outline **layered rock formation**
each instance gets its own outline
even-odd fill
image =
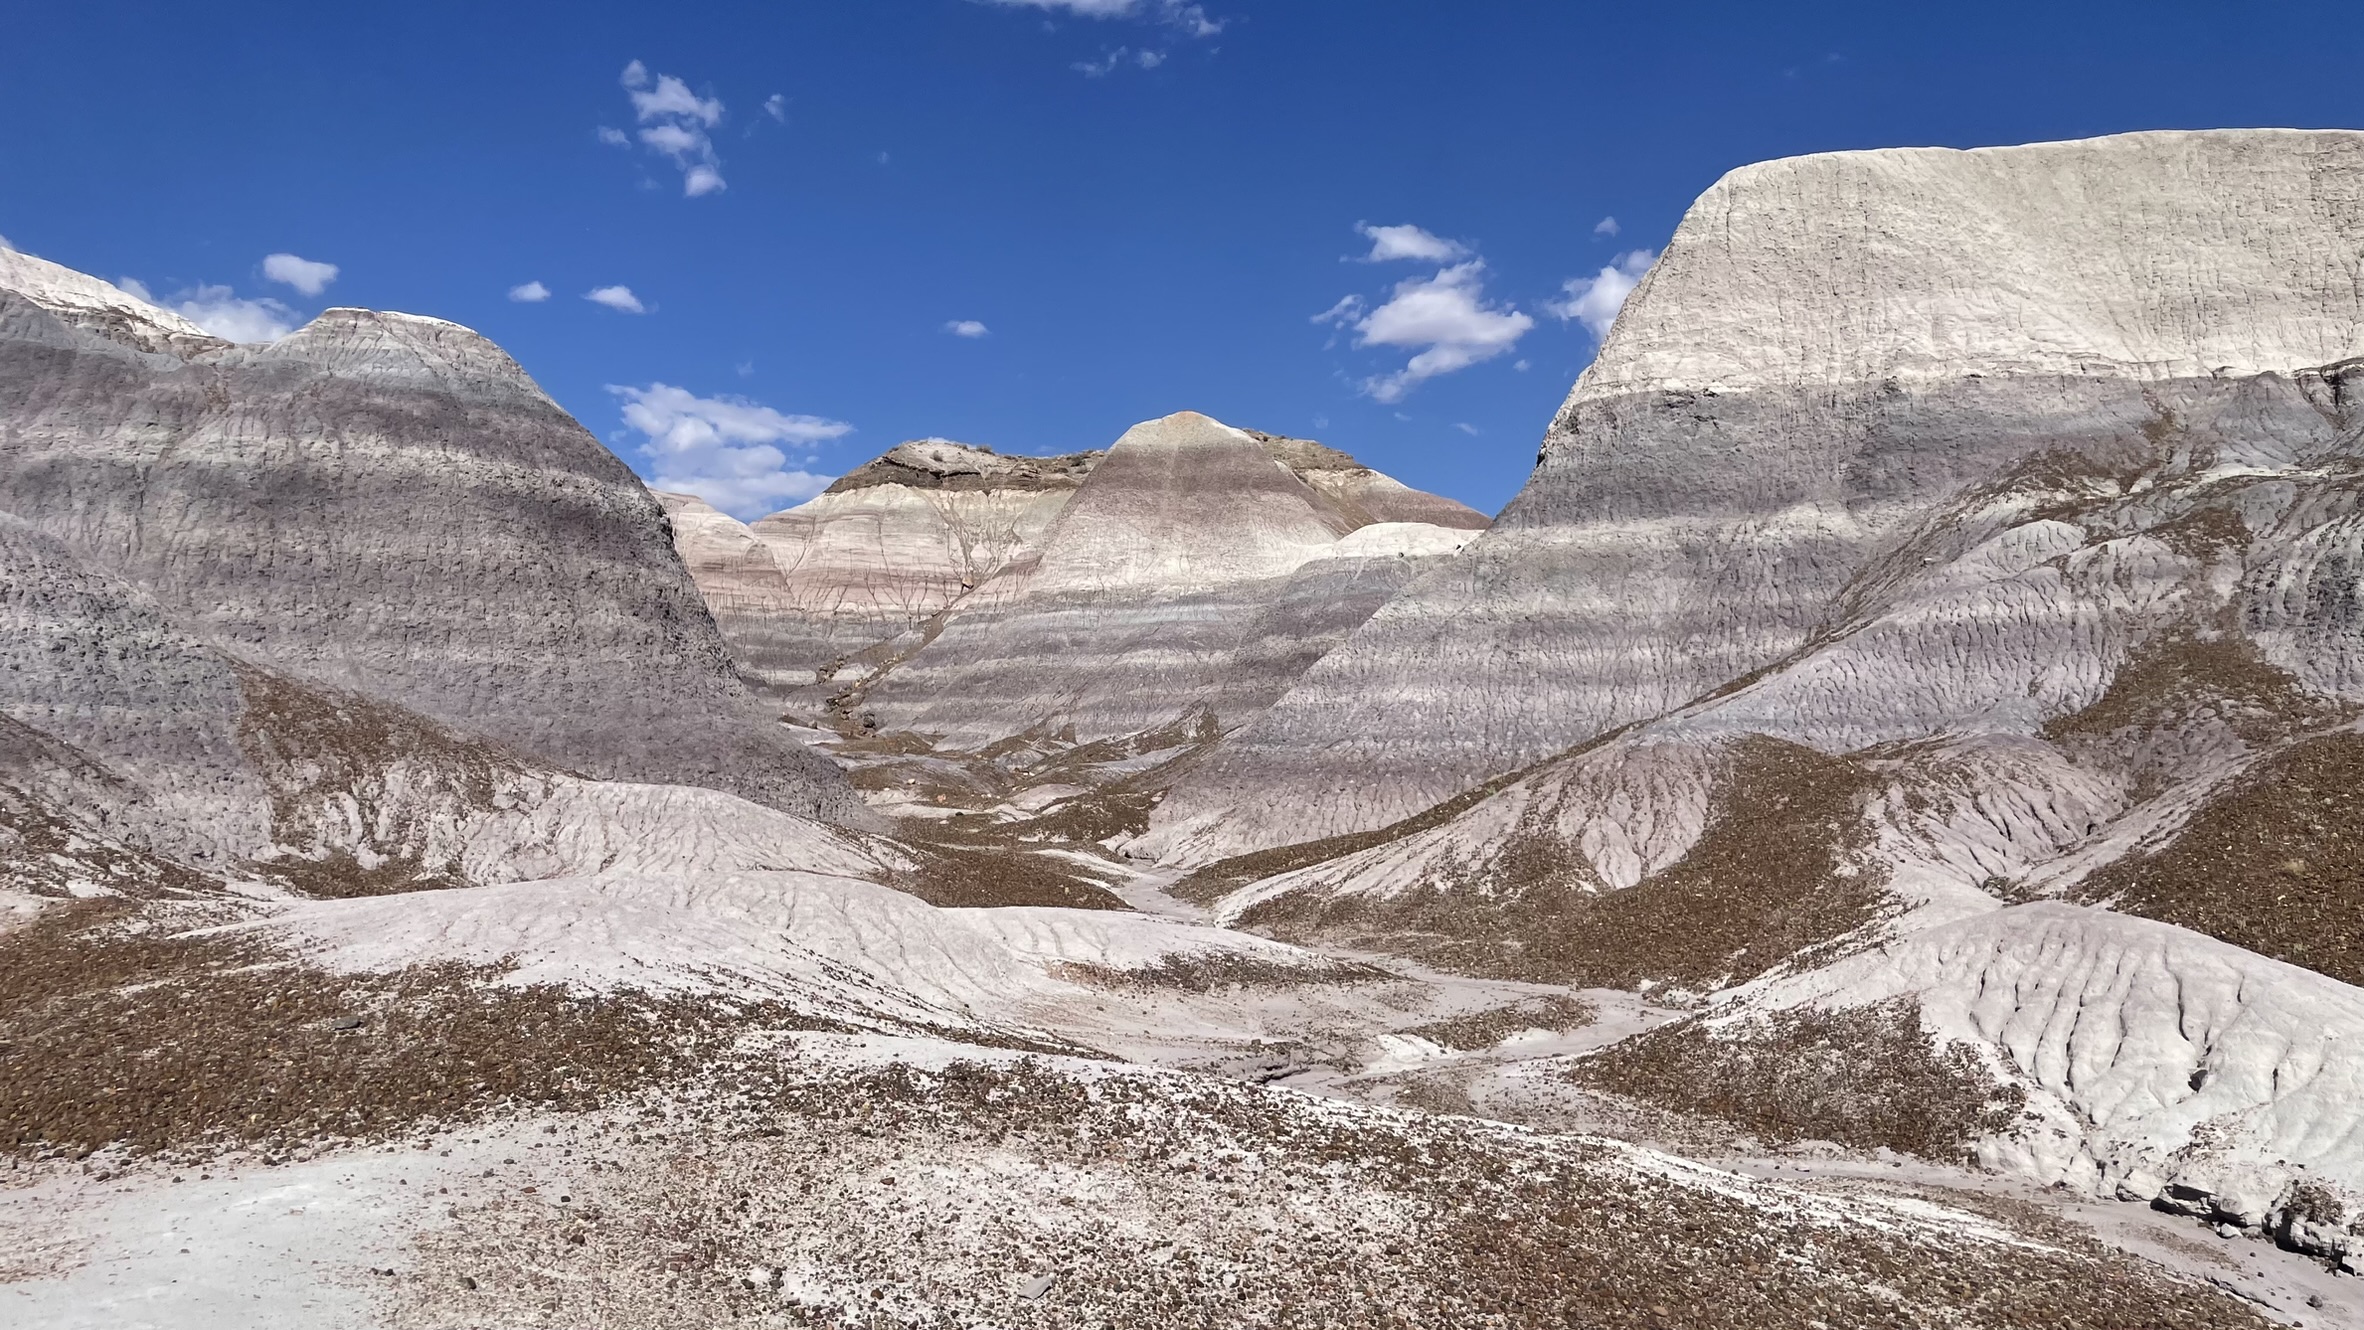
[[[792,688],[835,673],[847,657],[920,624],[995,572],[1046,526],[1098,460],[1097,452],[1047,458],[1008,456],[942,439],[905,443],[839,479],[819,497],[746,527],[690,496],[659,495],[676,521],[676,540],[747,678],[769,687]]]
[[[987,449],[934,439],[906,443],[838,479],[821,497],[747,525],[690,496],[659,494],[675,522],[675,540],[727,638],[743,675],[763,687],[784,691],[820,682],[841,688],[897,658],[889,642],[924,625],[1040,543],[1052,522],[1107,454],[1098,451],[1043,458],[1000,455]],[[1411,524],[1455,530],[1483,530],[1487,518],[1455,501],[1412,489],[1314,441],[1244,431],[1313,494],[1327,521],[1351,529],[1380,524]],[[1405,549],[1428,553],[1438,538],[1423,534]],[[1203,539],[1188,532],[1167,531],[1176,540]],[[1248,474],[1260,482],[1267,468],[1256,467]],[[1344,557],[1373,545],[1368,537]]]
[[[1534,479],[1492,532],[1408,589],[1172,791],[1139,848],[1218,862],[1187,887],[1226,919],[1294,938],[1355,939],[1494,973],[1686,992],[1711,1004],[1699,1030],[1611,1062],[1626,1076],[1754,1077],[1801,1061],[1798,1031],[1904,1012],[2025,1099],[2035,1124],[1991,1124],[1984,1157],[2042,1179],[2284,1230],[2309,1185],[2364,1190],[2364,1159],[2342,1143],[2292,1144],[2331,1116],[2353,1070],[2302,1035],[2352,1025],[2360,941],[2342,831],[2353,819],[2363,626],[2351,591],[2364,525],[2364,134],[2153,134],[2015,149],[1838,154],[1736,171],[1696,205],[1556,421]],[[2309,1249],[2342,1253],[2347,1236],[2315,1232]],[[1866,1086],[1896,1067],[1852,1068]]]
[[[1412,491],[1320,445],[1248,433],[1188,412],[1138,425],[1121,438],[1036,540],[992,578],[959,601],[867,689],[866,703],[888,729],[918,731],[951,748],[974,748],[1029,732],[1085,742],[1152,730],[1195,714],[1217,730],[1242,724],[1430,561],[1462,544],[1484,520],[1458,504]],[[1449,527],[1411,517],[1451,517]]]
[[[853,807],[828,766],[773,730],[733,676],[727,650],[669,541],[661,509],[623,464],[547,398],[499,348],[458,325],[407,315],[338,308],[275,345],[191,345],[181,321],[100,284],[11,253],[0,294],[0,506],[95,570],[136,587],[190,633],[258,666],[330,687],[358,691],[590,775],[711,785],[792,811],[846,815]]]
[[[0,252],[0,625],[0,709],[14,750],[0,768],[0,801],[17,847],[46,843],[56,888],[107,890],[195,878],[182,864],[333,895],[512,879],[654,860],[882,874],[893,862],[804,818],[868,819],[837,771],[783,734],[732,675],[728,654],[644,487],[488,342],[459,326],[406,315],[336,309],[274,346],[231,346],[102,282],[14,252]]]
[[[1955,561],[1996,533],[1939,520],[1939,511],[2009,477],[2145,507],[2135,489],[2174,475],[2189,493],[2232,469],[2303,473],[2336,437],[2342,362],[2364,353],[2362,138],[2349,132],[2163,133],[1985,151],[1892,150],[1801,158],[1735,170],[1695,204],[1551,427],[1534,478],[1486,536],[1379,612],[1167,801],[1152,846],[1198,857],[1380,827],[1499,774],[1735,684],[1857,624],[1955,577],[1992,583]],[[1944,709],[1985,705],[1944,690],[1951,661],[1986,631],[1969,623],[1923,636],[1919,662],[1882,657],[1880,706],[1850,714],[1834,694],[1799,699],[1839,743],[1924,730]],[[2049,659],[2047,693],[2012,704],[2023,720],[2076,708],[2107,681],[2118,648],[2086,631],[2075,653]],[[2030,522],[1980,558],[2059,559],[2094,540]],[[2236,598],[2275,621],[2290,614],[2309,558]],[[2004,618],[2005,629],[2077,638],[2080,629]],[[2350,633],[2343,620],[2304,630],[2332,642]],[[2281,663],[2310,671],[2297,650],[2271,646]],[[2090,554],[2059,570],[2072,580],[2095,566]],[[2330,524],[2300,547],[2338,539]]]

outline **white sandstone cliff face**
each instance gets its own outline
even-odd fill
[[[1841,630],[1849,590],[1947,503],[2049,455],[2101,482],[2132,483],[2159,463],[2197,484],[2218,464],[2285,472],[2329,446],[2317,409],[2344,379],[2316,371],[2364,353],[2363,134],[2230,131],[2156,134],[1972,152],[1901,150],[1810,157],[1736,170],[1694,207],[1553,424],[1534,478],[1488,534],[1389,603],[1183,783],[1160,809],[1146,847],[1202,857],[1381,827],[1491,777],[1702,697]],[[2203,419],[2213,454],[2176,453],[2185,416]],[[2106,652],[2072,668],[2097,689],[2109,674]],[[2286,424],[2228,425],[2253,403]],[[2348,635],[2347,618],[2282,632]],[[1917,550],[1942,574],[1954,547]]]
[[[172,317],[92,280],[11,254],[5,273],[34,290],[0,290],[0,506],[93,573],[138,589],[170,623],[225,657],[324,687],[367,695],[590,776],[708,785],[803,815],[862,816],[840,775],[779,731],[734,676],[725,645],[670,541],[661,508],[635,478],[489,341],[455,324],[414,316],[337,308],[272,346],[190,345]]]
[[[941,623],[869,686],[866,704],[888,729],[920,731],[950,749],[972,749],[1026,733],[1082,742],[1146,732],[1196,714],[1225,729],[1245,721],[1426,563],[1470,537],[1466,527],[1374,519],[1373,510],[1483,520],[1449,501],[1414,493],[1319,445],[1255,435],[1186,411],[1129,430],[1024,552],[949,608]]]

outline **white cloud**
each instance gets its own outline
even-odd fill
[[[1656,257],[1652,250],[1636,249],[1618,256],[1593,277],[1571,279],[1563,284],[1564,298],[1545,304],[1546,311],[1564,321],[1574,320],[1583,323],[1596,340],[1605,338],[1622,305]]]
[[[629,148],[632,142],[631,137],[621,130],[606,126],[600,126],[596,132],[598,140],[603,144],[610,146]]]
[[[1166,58],[1164,51],[1145,49],[1136,53],[1134,62],[1144,69],[1154,69],[1163,63]]]
[[[1350,294],[1341,299],[1328,309],[1311,317],[1310,321],[1317,324],[1328,323],[1343,323],[1358,319],[1364,312],[1366,307],[1362,296]]]
[[[638,137],[641,142],[660,153],[679,159],[697,152],[706,140],[706,136],[694,128],[685,128],[677,124],[663,123],[640,130]]]
[[[764,112],[776,121],[786,123],[786,99],[784,94],[776,93],[768,97],[763,104]]]
[[[290,286],[304,295],[316,297],[339,276],[340,268],[335,264],[304,259],[291,253],[280,252],[267,255],[261,265],[262,274],[269,280]]]
[[[1342,301],[1316,320],[1352,325],[1357,345],[1420,348],[1401,371],[1364,381],[1363,391],[1382,403],[1397,403],[1422,381],[1462,369],[1508,352],[1535,323],[1532,317],[1511,307],[1488,305],[1483,298],[1484,262],[1474,259],[1444,268],[1431,277],[1409,279],[1397,284],[1387,302],[1369,310],[1354,296]]]
[[[16,247],[9,241],[5,235],[0,235],[0,250],[8,250],[15,251]]]
[[[596,288],[586,293],[583,298],[615,310],[635,314],[643,314],[647,309],[628,286],[618,284]]]
[[[127,293],[144,302],[153,305],[158,303],[156,298],[145,284],[130,276],[116,278],[115,285]]]
[[[1096,19],[1132,19],[1162,23],[1193,37],[1211,37],[1223,31],[1224,21],[1209,18],[1202,5],[1191,0],[983,0],[988,3],[1010,8],[1027,8]]]
[[[1399,260],[1446,263],[1466,257],[1471,252],[1466,245],[1439,237],[1416,225],[1408,224],[1385,226],[1357,223],[1356,230],[1373,242],[1371,251],[1362,261],[1375,263]]]
[[[1606,216],[1597,223],[1593,229],[1595,235],[1614,237],[1620,234],[1621,228],[1616,218],[1612,215]]]
[[[1104,53],[1100,59],[1074,62],[1069,67],[1091,78],[1103,78],[1127,60],[1129,49],[1121,46]]]
[[[709,131],[721,122],[725,109],[719,98],[701,98],[683,80],[669,73],[653,76],[643,63],[636,59],[626,66],[620,80],[631,102],[639,128],[637,140],[651,151],[667,158],[682,172],[685,197],[697,197],[722,191],[727,187]],[[628,146],[630,141],[619,131],[604,127],[598,131],[601,142]],[[776,95],[765,107],[773,116],[784,118],[784,99]]]
[[[974,339],[983,338],[989,335],[989,330],[984,323],[974,320],[954,320],[944,324],[944,331],[961,338]]]
[[[1479,435],[1483,432],[1477,427],[1467,422],[1457,422],[1453,428],[1467,435],[1474,437]]]
[[[201,285],[179,293],[170,307],[215,336],[237,343],[276,342],[294,330],[298,314],[280,301],[267,297],[249,300],[236,297],[230,287]]]
[[[651,85],[646,67],[635,59],[625,70],[622,80],[638,118],[643,123],[674,119],[694,121],[710,128],[718,124],[725,110],[719,99],[701,98],[694,94],[684,80],[672,75],[661,75]]]
[[[782,445],[805,448],[843,437],[854,429],[850,424],[811,416],[785,414],[740,396],[699,397],[682,388],[656,382],[642,388],[609,384],[606,389],[620,399],[625,425],[645,438],[638,450],[649,463],[654,488],[695,494],[731,515],[752,519],[816,495],[834,478],[791,467]]]
[[[538,280],[511,287],[506,295],[511,302],[526,303],[538,303],[548,300],[552,294],[549,288]]]

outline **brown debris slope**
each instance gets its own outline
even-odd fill
[[[848,1065],[818,1036],[730,1085],[689,1116],[640,1120],[632,1137],[584,1131],[562,1139],[593,1167],[550,1160],[533,1196],[508,1193],[454,1207],[384,1295],[397,1327],[458,1326],[527,1312],[600,1324],[908,1325],[1660,1328],[1823,1324],[1871,1327],[2250,1327],[2267,1323],[2224,1294],[2171,1280],[2062,1236],[2035,1237],[1954,1211],[1858,1204],[1713,1173],[1628,1147],[1450,1118],[1391,1113],[1190,1078],[1119,1073],[1052,1061],[975,1057],[913,1065]]]
[[[282,953],[256,932],[179,935],[119,906],[84,903],[0,935],[0,1143],[21,1162],[10,1202],[26,1215],[53,1194],[74,1198],[71,1223],[110,1203],[232,1231],[244,1280],[266,1288],[301,1270],[310,1317],[334,1316],[348,1278],[374,1319],[412,1328],[553,1320],[618,1326],[919,1324],[1689,1327],[1727,1325],[2250,1327],[2265,1323],[2240,1303],[2067,1234],[1869,1192],[1823,1193],[1720,1173],[1614,1142],[1344,1104],[1216,1079],[1080,1061],[982,1027],[885,1042],[777,1002],[521,984],[461,963],[344,975]],[[374,1211],[314,1202],[305,1224],[264,1232],[258,1220],[391,1167],[402,1179]],[[38,1318],[66,1271],[24,1277],[16,1307]],[[176,1185],[203,1167],[209,1190]]]

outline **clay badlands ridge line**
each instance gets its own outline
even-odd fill
[[[559,1306],[653,1325],[692,1302],[755,1317],[1001,1315],[1023,1302],[1050,1324],[1360,1305],[1389,1279],[1411,1324],[1669,1323],[2255,1324],[2250,1311],[2016,1218],[1733,1178],[1633,1147],[1060,1058],[1095,1053],[1568,1125],[1650,1105],[1737,1122],[1762,1143],[1826,1136],[2182,1211],[2337,1262],[2362,1252],[2364,1028],[2353,868],[2364,432],[2364,135],[2247,131],[1811,157],[1735,171],[1695,205],[1554,423],[1532,481],[1495,524],[1319,447],[1183,414],[1138,425],[1105,454],[1017,460],[937,441],[902,446],[805,507],[746,526],[643,486],[484,338],[431,318],[336,309],[272,347],[235,347],[91,277],[0,250],[0,863],[30,922],[1,933],[0,1114],[59,1214],[114,1215],[62,1154],[133,1171],[126,1205],[153,1206],[149,1164],[249,1150],[346,1170],[377,1140],[519,1145],[568,1128],[546,1197],[442,1171],[454,1241],[409,1236],[379,1309],[418,1324]],[[1197,900],[1218,926],[1127,910],[948,903],[1052,868],[1169,912]],[[752,1173],[696,1165],[723,1139],[767,1142]],[[876,1213],[926,1215],[921,1233],[839,1242]],[[960,1199],[982,1187],[1009,1223],[991,1232]],[[1148,1228],[1177,1212],[1208,1220],[1158,1247]],[[1478,1210],[1552,1242],[1503,1245]],[[1078,1228],[1077,1195],[1126,1197]],[[809,1231],[773,1202],[819,1195]],[[591,1279],[548,1277],[597,1244]],[[41,1295],[79,1306],[69,1267]]]

